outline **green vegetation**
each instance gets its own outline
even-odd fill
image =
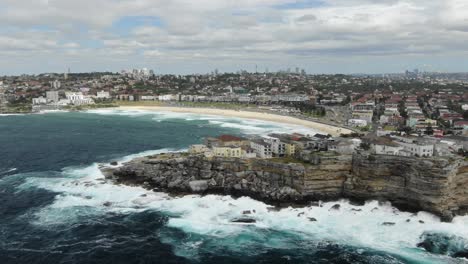
[[[363,132],[367,132],[371,130],[372,127],[369,125],[368,125],[364,127],[359,127],[359,130]]]
[[[30,102],[26,99],[24,97],[20,97],[19,99],[12,101],[11,101],[7,104],[5,108],[2,112],[7,113],[29,113],[32,111],[32,107]]]
[[[314,117],[324,117],[326,114],[326,112],[325,108],[321,107],[311,103],[307,103],[301,102],[299,103],[295,103],[290,106],[292,106],[301,111],[301,113],[307,116]]]

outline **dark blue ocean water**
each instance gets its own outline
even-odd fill
[[[350,214],[336,215],[311,209],[306,213],[315,214],[321,223],[314,226],[298,218],[294,208],[279,212],[269,212],[264,204],[246,198],[237,200],[227,197],[189,197],[174,199],[159,195],[140,196],[146,192],[138,188],[119,186],[99,182],[100,175],[96,163],[130,159],[134,154],[162,152],[187,148],[191,144],[200,143],[204,137],[228,133],[239,135],[275,131],[282,128],[270,124],[210,117],[107,111],[95,113],[53,113],[38,115],[0,116],[0,263],[258,263],[433,263],[462,261],[428,254],[414,246],[423,228],[418,226],[383,231],[377,222],[392,216],[382,208],[382,213],[374,216]],[[261,224],[254,226],[230,226],[224,219],[245,208],[257,208]],[[447,231],[458,230],[466,223],[464,218],[458,225],[443,226],[430,215],[419,215],[428,222],[428,228],[439,228]],[[403,222],[408,214],[393,220]],[[343,202],[343,207],[352,206]]]

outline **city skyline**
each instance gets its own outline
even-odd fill
[[[394,0],[382,1],[362,0],[344,1],[340,0],[304,1],[274,0],[234,1],[154,1],[142,0],[136,1],[86,0],[78,2],[65,0],[20,1],[0,0],[3,8],[0,12],[2,25],[0,41],[0,75],[36,74],[50,72],[64,72],[70,66],[74,72],[109,71],[115,72],[128,68],[153,68],[157,74],[177,74],[206,73],[218,68],[220,72],[234,72],[243,69],[253,73],[257,67],[259,72],[267,68],[271,71],[300,68],[310,73],[370,73],[400,73],[407,69],[418,68],[422,71],[465,72],[468,67],[468,48],[465,44],[468,39],[468,3],[460,0],[436,1],[410,1]]]

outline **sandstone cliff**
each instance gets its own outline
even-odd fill
[[[466,188],[468,181],[468,163],[460,159],[434,158],[426,159],[411,157],[403,157],[384,155],[354,154],[352,165],[352,173],[345,182],[343,196],[362,199],[379,199],[391,201],[395,205],[401,208],[413,210],[422,210],[431,212],[441,216],[443,220],[450,221],[455,214],[465,214],[468,204],[468,192]]]
[[[434,213],[449,221],[456,214],[465,214],[468,207],[468,192],[465,187],[468,182],[468,163],[462,160],[428,159],[365,154],[316,156],[309,162],[287,163],[288,159],[266,160],[260,159],[208,158],[198,155],[188,155],[184,153],[175,153],[152,156],[133,160],[116,169],[104,169],[105,176],[119,183],[140,185],[163,191],[186,193],[212,193],[238,195],[246,195],[271,203],[302,203],[315,200],[329,200],[343,198],[352,198],[362,200],[372,199],[387,200],[403,209],[422,210]]]

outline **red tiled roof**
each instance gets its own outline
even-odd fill
[[[222,135],[218,137],[218,139],[225,142],[232,141],[241,141],[245,139],[242,139],[242,138],[230,135]]]

